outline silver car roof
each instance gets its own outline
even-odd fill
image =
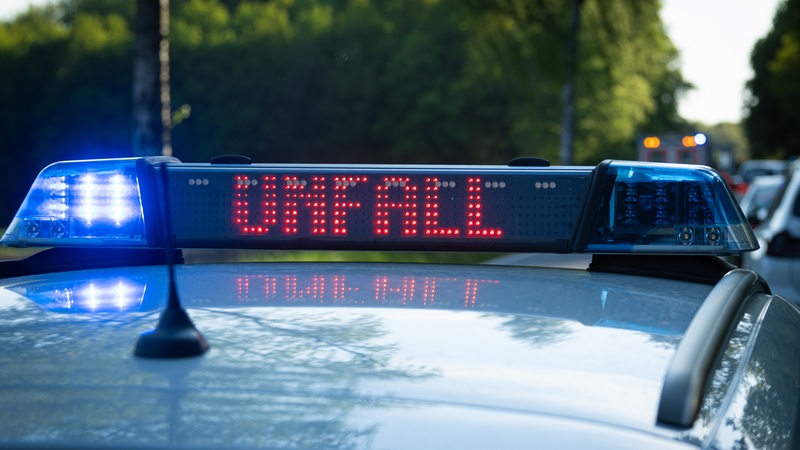
[[[4,330],[1,441],[11,441],[217,447],[418,448],[425,443],[443,447],[456,432],[462,448],[485,448],[489,442],[503,448],[528,447],[535,438],[551,449],[566,445],[624,448],[680,447],[678,431],[655,424],[664,375],[682,336],[712,285],[574,270],[411,264],[274,263],[189,265],[176,267],[178,288],[185,305],[212,348],[204,357],[175,361],[152,361],[131,356],[138,334],[153,327],[167,294],[165,268],[157,266],[69,272],[6,279],[0,289],[0,321]]]

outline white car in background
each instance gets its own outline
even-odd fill
[[[749,184],[757,177],[768,175],[776,175],[781,174],[787,169],[787,162],[783,160],[749,160],[742,163],[737,172],[737,176],[739,176],[743,182]]]
[[[800,235],[800,166],[796,162],[791,168],[786,178],[785,188],[778,193],[769,214],[756,230],[756,236],[760,245],[760,249],[750,253],[743,254],[742,265],[759,273],[767,280],[774,292],[778,293],[796,303],[800,303]]]
[[[778,175],[769,175],[759,176],[753,179],[744,197],[741,199],[740,206],[751,226],[755,229],[769,216],[770,209],[785,183],[786,179],[785,175],[782,174]]]

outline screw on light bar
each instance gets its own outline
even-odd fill
[[[728,186],[714,170],[701,166],[606,161],[595,167],[256,164],[184,164],[172,158],[165,162],[173,236],[177,247],[292,249],[492,251],[616,253],[679,253],[732,254],[758,249],[758,244]],[[3,245],[87,246],[158,246],[164,234],[154,187],[152,158],[55,163],[41,173],[2,240]]]
[[[135,158],[62,162],[50,165],[39,174],[22,205],[2,239],[3,244],[11,246],[38,245],[48,246],[71,245],[115,245],[142,246],[147,244],[142,203]]]

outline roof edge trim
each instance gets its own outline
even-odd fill
[[[770,293],[768,286],[758,274],[749,270],[735,269],[725,275],[709,294],[699,309],[678,346],[677,350],[666,374],[660,398],[657,420],[658,424],[687,428],[691,427],[697,415],[706,379],[730,329],[734,325],[738,312],[748,299],[756,292]]]

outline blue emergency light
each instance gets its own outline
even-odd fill
[[[399,250],[433,250],[620,253],[628,252],[734,254],[759,248],[755,238],[725,181],[711,168],[698,166],[606,161],[595,167],[540,167],[496,166],[259,164],[185,164],[173,158],[134,158],[59,162],[42,170],[1,241],[6,246],[94,246],[163,247],[165,220],[169,218],[176,247],[221,248]],[[163,217],[164,204],[169,205],[168,217]],[[155,175],[165,170],[165,178]]]

